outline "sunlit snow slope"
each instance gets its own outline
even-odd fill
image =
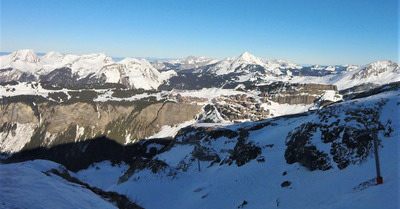
[[[77,173],[77,177],[103,189],[115,191],[134,197],[146,208],[236,208],[242,205],[247,208],[399,208],[399,176],[400,122],[399,118],[400,90],[386,92],[368,97],[337,104],[309,113],[272,119],[264,121],[239,124],[213,130],[200,128],[181,132],[176,138],[177,142],[166,151],[155,156],[148,161],[147,167],[143,168],[133,166],[127,170],[123,167],[113,167],[106,163],[99,164]],[[372,150],[372,142],[368,134],[361,138],[355,133],[364,134],[367,122],[376,120],[370,128],[376,130],[381,143],[379,147],[381,170],[385,182],[377,187],[375,181],[375,162]],[[122,176],[113,183],[101,181],[112,169]],[[293,159],[298,162],[290,162],[290,156],[293,152],[305,156]],[[297,140],[306,140],[293,148],[289,147]],[[309,163],[302,159],[315,159]],[[307,136],[298,138],[295,136]]]

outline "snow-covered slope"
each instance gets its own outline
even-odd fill
[[[147,60],[143,59],[139,60],[134,58],[126,58],[117,63],[124,69],[121,73],[121,78],[123,78],[131,85],[135,88],[152,89],[156,89],[163,81],[168,80],[171,76],[175,75],[175,71],[167,71],[161,73],[150,64]]]
[[[400,127],[398,90],[381,93],[368,97],[336,104],[316,112],[251,123],[246,123],[213,129],[207,128],[188,128],[176,136],[177,143],[151,158],[138,158],[127,171],[122,171],[121,177],[113,183],[100,181],[110,169],[121,172],[119,167],[112,167],[103,163],[78,172],[77,177],[105,190],[115,191],[133,196],[147,208],[302,208],[399,208],[399,167],[398,160]],[[366,127],[376,131],[380,140],[379,150],[382,175],[385,182],[381,185],[376,185],[372,139],[366,131]]]
[[[400,81],[400,68],[397,63],[391,61],[385,60],[377,61],[361,67],[356,70],[346,73],[341,76],[338,76],[331,79],[332,83],[336,85],[340,88],[348,88],[359,85],[368,83],[381,84],[385,84]]]
[[[380,60],[382,61],[377,61],[353,70],[354,66],[349,66],[348,65],[349,69],[336,74],[329,75],[323,76],[285,76],[277,78],[272,78],[273,80],[277,80],[285,82],[296,83],[310,83],[331,84],[336,85],[340,91],[341,90],[364,84],[370,84],[381,85],[390,83],[400,81],[400,68],[397,63],[391,61],[385,60]]]
[[[52,169],[61,170],[61,165],[50,161],[38,160],[31,161],[13,164],[0,164],[0,208],[7,208],[78,208],[117,208],[117,207],[103,199],[89,190],[81,186],[81,185],[69,182],[58,176],[48,173]]]

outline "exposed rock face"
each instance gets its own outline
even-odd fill
[[[23,124],[30,123],[35,123],[35,124],[39,122],[38,117],[36,117],[35,111],[30,106],[25,104],[21,102],[16,102],[18,103],[13,103],[5,105],[0,105],[0,111],[1,109],[0,116],[0,122],[1,124],[15,122]]]
[[[193,160],[186,162],[191,165],[196,157],[201,161],[206,161],[211,162],[209,166],[216,165],[228,165],[230,166],[234,164],[239,167],[244,165],[253,160],[257,160],[259,163],[263,158],[265,162],[264,156],[260,156],[262,152],[260,145],[248,139],[250,131],[258,130],[266,126],[273,125],[270,122],[266,122],[245,129],[233,130],[221,128],[188,127],[181,129],[175,138],[178,143],[182,145],[196,145],[191,153]],[[224,146],[220,147],[221,143]]]
[[[379,86],[378,84],[370,83],[364,83],[366,84],[361,84],[353,87],[342,90],[339,92],[343,95],[345,95],[353,93],[361,92],[375,87]]]
[[[335,91],[335,96],[337,100],[341,98],[335,85],[315,84],[294,84],[278,82],[270,85],[256,87],[263,92],[262,95],[267,99],[276,102],[280,104],[284,104],[286,103],[291,105],[294,104],[311,104],[315,102],[319,98],[324,95],[326,91]]]
[[[17,69],[7,68],[5,69],[0,69],[0,84],[5,84],[18,81],[21,82],[36,81],[36,78],[32,75]]]
[[[359,103],[354,102],[352,107],[346,109],[339,105],[328,107],[317,113],[316,119],[301,125],[288,134],[286,141],[287,148],[285,152],[285,160],[290,164],[297,162],[311,170],[327,170],[336,167],[340,169],[344,169],[351,164],[357,164],[363,162],[369,155],[373,147],[373,139],[370,135],[379,131],[383,132],[384,136],[390,136],[392,131],[390,119],[385,125],[378,120],[382,106],[387,102],[383,100],[374,105],[366,107]]]
[[[15,152],[24,149],[30,149],[42,146],[49,147],[60,144],[79,141],[100,136],[106,136],[116,141],[121,144],[126,144],[134,142],[153,135],[159,131],[162,126],[178,124],[193,119],[200,112],[201,106],[168,102],[164,103],[160,102],[159,103],[140,101],[125,103],[87,103],[83,102],[67,103],[57,103],[47,101],[39,103],[27,102],[13,102],[0,104],[0,152]]]

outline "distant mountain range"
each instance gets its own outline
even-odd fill
[[[168,89],[179,88],[198,89],[207,87],[234,88],[239,84],[250,85],[257,85],[275,81],[331,84],[338,85],[339,89],[349,88],[353,86],[368,83],[388,83],[400,80],[398,64],[388,60],[378,61],[364,66],[344,65],[324,66],[316,65],[304,67],[284,60],[267,60],[256,57],[246,52],[237,57],[232,57],[220,60],[203,57],[195,57],[191,56],[181,59],[149,62],[145,59],[125,58],[117,62],[110,57],[103,53],[82,55],[63,54],[56,52],[50,52],[40,56],[32,50],[20,50],[0,57],[0,83],[36,81],[59,87],[84,86],[108,84],[120,84],[127,88],[158,89]]]

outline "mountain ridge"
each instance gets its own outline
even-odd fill
[[[0,83],[7,83],[15,81],[36,81],[49,82],[59,86],[71,85],[112,83],[121,84],[128,88],[157,89],[161,86],[170,85],[173,89],[175,80],[171,83],[171,78],[178,78],[184,74],[197,77],[207,74],[218,80],[226,80],[218,86],[236,86],[247,82],[252,85],[257,85],[274,81],[306,83],[313,82],[338,85],[340,89],[348,88],[370,82],[376,82],[380,84],[394,82],[399,80],[400,72],[398,64],[394,62],[382,60],[373,62],[359,67],[352,65],[343,65],[325,66],[315,65],[306,67],[282,60],[268,60],[256,57],[246,51],[238,57],[232,57],[221,60],[202,57],[197,57],[190,56],[182,59],[163,61],[148,62],[146,59],[126,58],[117,62],[104,53],[95,53],[83,55],[63,54],[53,51],[38,57],[33,50],[19,50],[7,55],[0,56]],[[56,83],[44,79],[55,70],[64,71],[57,80],[62,83]],[[207,87],[199,82],[198,87]],[[70,80],[65,85],[62,80]],[[368,70],[368,72],[359,72]]]

